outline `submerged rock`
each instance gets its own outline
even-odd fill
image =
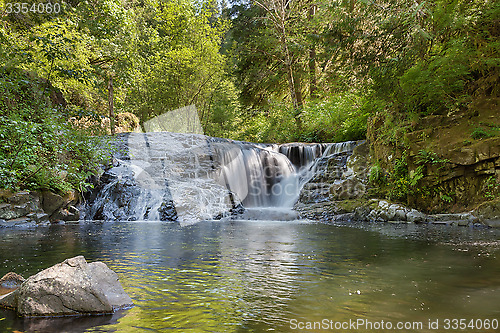
[[[102,262],[88,263],[82,255],[64,261],[40,272],[24,281],[19,288],[10,293],[0,297],[0,306],[16,310],[19,315],[27,317],[40,316],[55,316],[101,314],[112,313],[117,310],[127,308],[133,305],[132,301],[122,288],[117,275]]]
[[[25,280],[22,276],[13,272],[10,272],[6,274],[0,279],[0,288],[11,289],[17,289]]]

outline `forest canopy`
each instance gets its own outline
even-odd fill
[[[195,104],[205,134],[255,142],[329,142],[365,139],[368,118],[378,112],[396,119],[411,119],[434,114],[445,114],[462,110],[480,96],[498,96],[500,9],[498,1],[482,0],[327,0],[86,0],[50,1],[60,9],[37,6],[44,1],[28,1],[17,8],[13,2],[2,0],[0,32],[0,138],[9,142],[1,147],[0,185],[14,187],[81,187],[94,166],[91,140],[97,129],[74,125],[81,119],[99,125],[104,117],[110,118],[112,127],[118,114],[128,112],[137,116],[141,123],[167,111]],[[41,172],[45,172],[48,183],[36,178]],[[74,165],[68,162],[68,155],[73,156]],[[21,147],[21,154],[11,147]]]

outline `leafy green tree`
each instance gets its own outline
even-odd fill
[[[213,8],[210,2],[203,2],[198,7],[189,2],[151,1],[143,8],[137,8],[135,17],[136,37],[134,48],[136,53],[131,74],[131,83],[127,94],[128,108],[138,113],[142,121],[171,110],[188,105],[195,104],[202,114],[208,112],[212,95],[225,75],[226,62],[225,58],[219,51],[223,35],[227,27],[227,23],[219,17],[214,16]]]

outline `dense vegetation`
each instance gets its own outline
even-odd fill
[[[423,116],[461,111],[477,96],[499,96],[499,2],[486,0],[440,0],[418,1],[392,0],[235,0],[218,2],[214,0],[62,0],[60,13],[38,13],[30,5],[16,14],[14,7],[7,11],[7,1],[0,1],[2,16],[0,28],[0,139],[0,187],[66,189],[83,187],[86,176],[94,169],[96,161],[90,140],[76,120],[99,125],[105,115],[114,123],[116,113],[131,112],[143,122],[170,110],[194,104],[206,134],[258,142],[313,141],[339,141],[365,138],[368,118],[376,114],[385,120],[387,139],[398,142],[398,122],[415,120]],[[478,129],[477,136],[492,134]]]

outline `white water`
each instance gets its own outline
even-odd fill
[[[320,157],[353,149],[355,142],[336,144],[302,144],[266,145],[240,142],[213,138],[202,135],[162,132],[154,133],[132,133],[127,136],[126,147],[129,151],[119,163],[132,171],[135,184],[139,191],[135,193],[131,211],[135,220],[160,220],[159,209],[167,199],[173,202],[178,220],[183,224],[190,224],[203,220],[228,216],[232,208],[240,204],[246,208],[244,219],[262,219],[273,215],[273,219],[292,220],[299,216],[291,210],[298,197],[302,186],[315,172],[314,162]],[[109,193],[104,193],[98,198],[104,204],[114,196],[109,189]]]

